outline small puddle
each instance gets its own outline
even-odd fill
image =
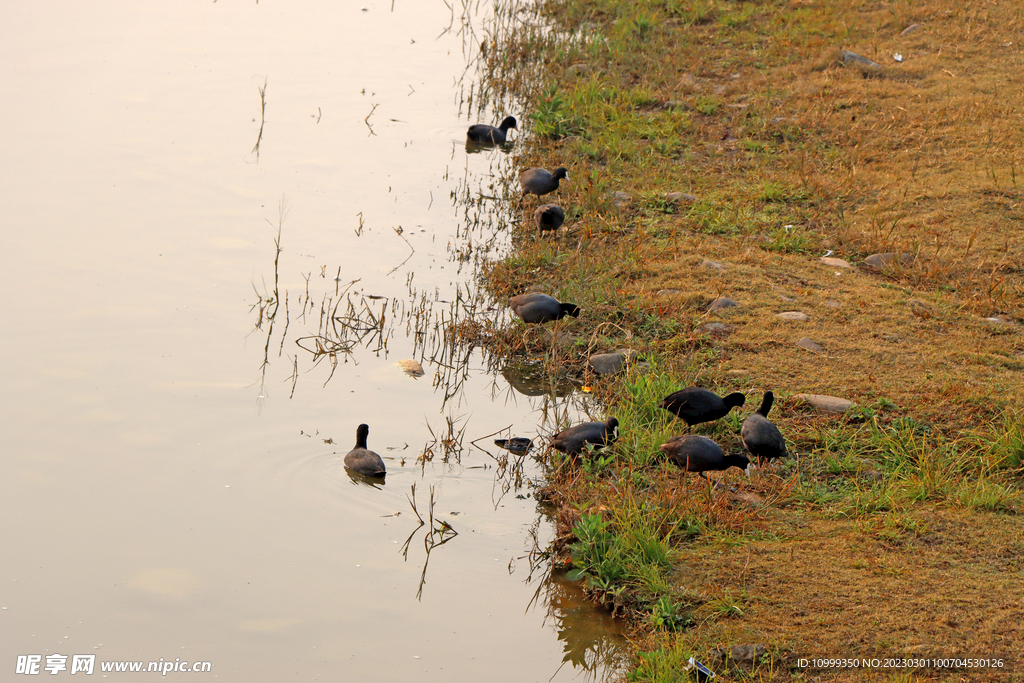
[[[588,400],[572,383],[552,381],[532,362],[497,358],[453,335],[464,320],[505,320],[506,312],[477,291],[479,264],[504,254],[518,219],[504,200],[515,148],[467,149],[465,127],[479,118],[495,124],[511,106],[475,81],[478,50],[490,26],[508,24],[481,4],[374,2],[275,7],[268,3],[142,4],[118,0],[93,7],[43,1],[11,7],[0,33],[10,106],[0,112],[8,139],[1,168],[9,227],[0,273],[12,296],[3,327],[10,369],[5,381],[5,457],[0,462],[0,514],[11,550],[0,567],[0,666],[38,655],[41,667],[78,655],[95,655],[96,670],[122,662],[207,662],[222,680],[560,680],[609,677],[621,670],[619,626],[539,561],[553,530],[532,496],[543,472],[532,456],[560,421],[584,414]],[[352,475],[341,465],[362,422],[389,472],[383,482]],[[534,440],[534,451],[516,453],[494,443],[514,437]]]

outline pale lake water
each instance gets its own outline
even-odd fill
[[[0,474],[0,680],[33,680],[16,674],[19,656],[41,656],[39,677],[63,681],[75,655],[96,655],[94,677],[151,680],[156,674],[101,672],[104,661],[211,662],[209,673],[167,672],[166,679],[245,681],[561,681],[603,678],[618,665],[588,667],[616,650],[615,626],[540,565],[531,573],[531,551],[548,546],[553,531],[525,484],[542,476],[531,457],[503,461],[492,435],[550,435],[556,415],[581,416],[566,398],[523,395],[476,352],[439,361],[438,339],[456,299],[473,299],[479,315],[505,316],[476,297],[474,258],[495,258],[507,247],[510,211],[500,185],[515,159],[498,149],[467,155],[464,130],[478,115],[497,122],[505,112],[472,112],[466,103],[489,6],[450,9],[442,0],[278,3],[249,1],[77,2],[6,3],[1,14],[0,196],[4,201],[0,277],[7,296],[0,325],[4,361]],[[369,446],[384,457],[390,474],[380,487],[350,478],[341,464],[361,421],[370,424]],[[323,307],[339,303],[338,317],[354,306],[356,334],[320,340],[341,346],[333,373],[329,356],[313,357]],[[436,515],[459,533],[430,550],[407,497],[413,484],[424,517],[433,487]],[[436,442],[432,461],[416,460],[450,422],[461,439],[448,452]],[[279,305],[271,322],[275,249],[280,224]],[[412,379],[396,363],[409,357],[422,361],[426,376]],[[67,655],[66,670],[51,675],[45,668],[53,655]],[[265,84],[265,122],[259,89]]]

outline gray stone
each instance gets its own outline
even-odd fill
[[[740,305],[739,303],[732,299],[727,297],[720,297],[712,301],[708,308],[709,311],[718,311],[736,307]]]
[[[839,258],[829,257],[821,257],[820,262],[829,267],[844,268],[852,268],[852,265],[847,260]]]
[[[925,27],[919,23],[914,23],[909,26],[903,30],[900,34],[900,36],[905,36]]]
[[[796,298],[789,296],[783,295],[779,295],[779,299],[785,302],[790,303],[794,303],[797,301]]]
[[[831,308],[838,308],[842,305],[839,301],[832,299],[828,299],[824,301],[824,306]]]
[[[619,191],[615,191],[611,193],[612,202],[615,206],[620,209],[632,202],[632,196],[625,192]]]
[[[876,71],[880,71],[883,67],[872,60],[852,51],[845,49],[841,51],[839,59],[844,65],[855,66],[863,70]]]
[[[707,259],[701,260],[700,266],[704,268],[722,271],[726,270],[725,264],[715,261]]]
[[[569,75],[578,76],[586,74],[593,70],[593,66],[582,63],[578,63],[570,66],[566,70]]]
[[[723,338],[729,335],[735,328],[733,325],[722,323],[713,322],[704,324],[701,328],[701,330],[714,337]]]
[[[775,314],[779,318],[790,321],[809,321],[811,317],[807,314],[799,311],[788,311]]]
[[[690,73],[684,73],[681,77],[677,87],[681,92],[688,93],[694,91],[697,87],[696,79]]]
[[[846,399],[826,395],[806,394],[797,394],[792,397],[793,400],[805,402],[821,412],[840,414],[845,412],[855,405],[855,403]]]
[[[823,351],[822,347],[817,343],[809,338],[804,337],[799,339],[796,343],[797,346],[805,349],[813,353],[818,354],[822,353]]]
[[[990,317],[985,318],[986,321],[998,324],[1011,324],[1015,322],[1013,318],[1005,314],[997,314]]]
[[[626,355],[616,352],[615,353],[597,354],[590,356],[589,361],[590,367],[599,375],[608,375],[617,373],[622,370],[626,362]]]
[[[735,645],[728,649],[721,646],[710,652],[710,660],[720,666],[729,666],[750,669],[757,665],[768,652],[767,646],[761,642],[757,644],[743,644]]]
[[[677,205],[683,203],[692,203],[698,200],[697,196],[680,192],[671,192],[666,195],[666,200],[670,203]]]
[[[883,270],[894,265],[904,265],[908,264],[914,260],[914,255],[906,252],[884,252],[870,255],[864,259],[864,265],[869,268],[876,270]]]
[[[633,362],[641,359],[640,354],[636,351],[632,349],[628,348],[620,348],[615,350],[616,352],[623,355],[628,362]]]
[[[658,290],[657,294],[663,296],[682,294],[684,290],[673,288],[666,289]]]

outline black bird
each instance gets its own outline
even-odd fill
[[[587,443],[593,444],[597,449],[612,443],[618,438],[618,420],[613,417],[606,422],[588,422],[571,427],[556,434],[551,440],[551,445],[557,450],[572,455],[577,455],[582,451]]]
[[[521,173],[520,180],[523,191],[520,203],[524,200],[527,194],[534,194],[539,197],[554,191],[558,189],[560,179],[570,180],[566,167],[558,167],[553,173],[541,168],[532,168]]]
[[[546,231],[556,231],[560,228],[564,221],[565,217],[564,211],[560,206],[552,204],[545,204],[539,206],[535,211],[533,217],[536,225],[540,234]]]
[[[749,460],[746,456],[740,455],[725,454],[719,445],[709,438],[697,435],[684,435],[674,437],[660,447],[674,464],[688,472],[703,473],[709,471],[723,471],[734,466],[745,470],[749,464]]]
[[[532,440],[525,437],[513,437],[508,439],[495,439],[494,443],[498,446],[518,455],[526,454],[532,446]]]
[[[760,408],[754,413],[745,419],[740,432],[742,441],[747,450],[756,458],[771,459],[784,457],[788,455],[785,441],[778,428],[766,418],[774,402],[774,396],[772,391],[766,391]]]
[[[696,387],[690,387],[673,393],[666,397],[659,406],[676,415],[690,426],[719,419],[727,415],[733,407],[743,406],[745,399],[745,395],[739,392],[734,392],[722,398],[708,390]]]
[[[581,311],[577,305],[569,303],[561,303],[553,297],[540,293],[528,293],[515,296],[510,299],[510,306],[515,314],[527,323],[543,323],[560,319],[566,316],[578,317]]]
[[[384,477],[386,473],[385,466],[380,456],[376,453],[367,449],[367,438],[369,430],[368,425],[360,424],[357,429],[356,445],[344,458],[345,467],[364,475],[374,477]]]
[[[517,121],[513,116],[507,116],[498,127],[485,124],[475,124],[469,127],[467,134],[467,139],[472,142],[492,144],[505,144],[509,129],[517,129]]]

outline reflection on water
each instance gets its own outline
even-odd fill
[[[383,487],[386,483],[386,476],[371,477],[358,472],[349,468],[342,468],[353,484],[366,486],[378,489]]]
[[[579,582],[566,580],[566,570],[551,568],[548,555],[539,551],[529,556],[530,572],[527,583],[537,583],[531,604],[544,605],[546,617],[556,624],[557,637],[563,647],[562,667],[567,664],[584,673],[586,680],[606,681],[621,677],[628,670],[630,662],[626,653],[625,623],[588,599]]]
[[[553,376],[545,370],[542,362],[536,361],[515,361],[502,368],[501,373],[512,388],[526,396],[548,396],[559,398],[571,395],[580,385],[578,381],[562,376]]]
[[[584,671],[593,672],[595,679],[602,680],[624,671],[628,665],[628,660],[622,655],[626,641],[623,635],[624,622],[603,610],[595,608],[593,602],[587,600],[578,583],[566,580],[564,571],[554,571],[546,578],[545,595],[549,615],[557,622],[558,638],[563,644],[564,662]]]
[[[482,152],[486,152],[491,150],[498,149],[507,154],[513,150],[514,142],[497,143],[483,142],[467,139],[465,145],[465,151],[469,154],[478,154]]]
[[[273,8],[264,3],[64,3],[42,0],[11,5],[0,27],[0,60],[21,66],[6,73],[5,93],[20,106],[0,108],[0,126],[8,133],[0,166],[11,232],[0,275],[9,292],[31,288],[33,297],[12,297],[3,336],[20,357],[4,378],[5,458],[0,459],[0,523],[16,551],[0,562],[0,584],[8,586],[0,626],[0,667],[20,654],[99,653],[112,661],[179,656],[212,661],[221,680],[549,680],[562,662],[558,619],[546,619],[543,599],[523,614],[535,588],[509,572],[531,543],[523,532],[532,524],[543,547],[553,530],[539,518],[530,488],[545,475],[536,455],[545,435],[589,408],[586,399],[559,385],[528,395],[498,369],[505,363],[453,334],[467,320],[493,323],[506,313],[477,290],[479,266],[508,252],[522,218],[515,207],[515,149],[497,148],[465,153],[465,127],[518,108],[482,79],[481,44],[498,45],[496,31],[534,20],[529,10],[492,16],[490,3],[367,3],[367,12],[350,4],[312,0],[303,7]],[[364,421],[374,429],[374,448],[388,464],[387,483],[355,477],[342,465],[355,427]],[[495,437],[535,439],[530,456],[497,448]],[[415,359],[427,374],[416,381],[395,362]],[[554,680],[576,676],[567,666]]]

